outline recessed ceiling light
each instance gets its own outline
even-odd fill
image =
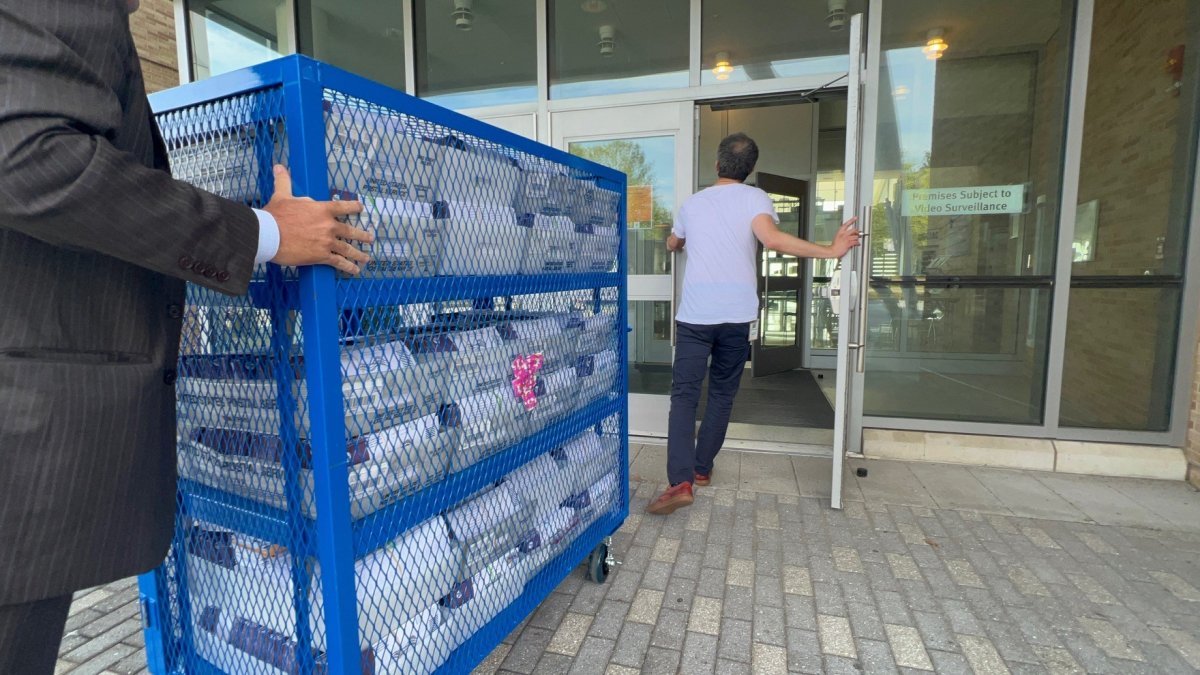
[[[581,9],[585,12],[595,14],[600,13],[606,10],[608,5],[605,0],[584,0],[581,4]]]

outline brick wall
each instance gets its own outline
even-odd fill
[[[1186,43],[1187,0],[1157,0],[1137,3],[1126,0],[1097,0],[1096,5],[1081,168],[1079,204],[1098,199],[1099,211],[1094,261],[1074,263],[1073,275],[1159,273],[1169,271],[1167,261],[1155,258],[1155,239],[1169,233],[1175,173],[1179,172],[1174,148],[1180,138],[1180,98],[1167,91],[1171,81],[1164,69],[1169,46]],[[1169,369],[1173,356],[1169,337],[1176,332],[1178,294],[1158,289],[1075,289],[1071,290],[1063,383],[1063,424],[1134,429],[1165,427],[1166,381],[1155,381],[1155,370]],[[1167,242],[1167,247],[1178,249],[1180,242]]]
[[[1178,294],[1157,289],[1089,289],[1073,288],[1069,303],[1064,372],[1061,421],[1064,426],[1076,426],[1140,430],[1153,425],[1165,426],[1166,399],[1162,390],[1166,382],[1156,383],[1152,378],[1156,358],[1170,359],[1170,353],[1160,353],[1159,333],[1170,334],[1176,332]]]
[[[180,83],[177,54],[176,29],[174,17],[174,6],[172,0],[141,0],[140,9],[131,16],[130,21],[131,30],[140,56],[147,92],[151,93],[176,86]]]

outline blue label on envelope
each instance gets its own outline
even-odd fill
[[[473,585],[471,580],[467,579],[454,587],[449,594],[441,600],[441,604],[451,609],[457,608],[470,601],[473,597]]]
[[[519,550],[523,553],[529,553],[539,548],[542,544],[541,535],[537,530],[531,530],[519,545]]]
[[[588,508],[591,504],[591,500],[590,493],[586,490],[565,500],[562,504],[562,506],[578,510]]]

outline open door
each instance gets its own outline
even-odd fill
[[[857,215],[862,245],[842,258],[834,291],[837,295],[833,304],[837,308],[839,327],[836,362],[835,419],[831,495],[831,508],[841,509],[844,474],[844,459],[849,454],[860,454],[862,449],[862,407],[870,269],[872,183],[874,168],[874,142],[878,92],[870,73],[878,73],[881,0],[870,0],[868,25],[862,14],[853,15],[850,24],[850,63],[848,86],[845,175],[846,184],[844,213]]]
[[[804,287],[806,280],[804,270],[807,260],[765,249],[759,244],[758,289],[761,306],[757,339],[752,345],[752,377],[761,377],[793,370],[802,367],[804,332],[807,328],[805,320]],[[769,195],[779,216],[779,227],[783,231],[796,236],[806,236],[809,207],[809,183],[806,181],[759,172],[756,185]]]

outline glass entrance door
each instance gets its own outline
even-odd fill
[[[630,431],[637,435],[665,436],[667,431],[676,294],[677,256],[668,252],[665,244],[681,202],[691,181],[691,104],[666,104],[554,113],[551,118],[553,145],[624,172],[628,177],[627,212],[630,341],[629,345]]]
[[[861,447],[864,414],[873,421],[944,420],[1032,426],[1045,418],[1052,301],[1056,292],[1056,220],[1063,200],[1062,142],[1074,3],[1069,0],[982,0],[971,5],[911,0],[872,0],[851,88],[853,131],[848,128],[847,143],[855,145],[853,180],[847,178],[847,212],[852,201],[865,237],[849,291],[856,313],[840,316],[839,364],[851,366],[846,384],[848,411],[842,450],[853,452]],[[998,17],[1002,13],[1013,21],[974,21],[979,16]]]
[[[803,342],[806,319],[804,308],[805,261],[796,257],[765,249],[759,245],[758,289],[760,300],[760,310],[758,339],[752,349],[752,376],[759,377],[780,373],[802,367],[804,353]],[[779,227],[783,232],[802,237],[806,235],[806,218],[809,211],[809,182],[759,172],[756,185],[770,196],[779,219]]]
[[[851,16],[849,35],[850,41],[851,68],[848,74],[845,161],[845,191],[844,214],[858,216],[858,226],[863,235],[861,246],[844,256],[836,274],[836,293],[831,289],[831,305],[837,315],[837,335],[834,440],[831,482],[831,507],[841,509],[845,455],[861,452],[862,438],[861,413],[865,339],[871,240],[871,222],[867,205],[871,193],[869,178],[872,174],[874,135],[871,124],[875,118],[877,94],[869,87],[871,63],[868,58],[869,42],[863,14]],[[875,35],[873,56],[878,54],[878,31],[876,22],[870,32]],[[880,0],[873,0],[870,9],[873,17],[879,17]]]

